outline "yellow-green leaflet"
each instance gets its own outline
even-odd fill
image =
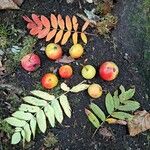
[[[44,111],[48,119],[51,126],[54,127],[55,125],[55,116],[53,107],[49,106],[51,105],[46,105],[48,106],[44,107]]]
[[[33,138],[35,138],[36,126],[36,121],[35,117],[31,117],[33,118],[30,120],[30,125],[33,136]]]
[[[55,116],[58,122],[61,123],[62,123],[63,119],[63,113],[59,103],[57,99],[56,99],[52,101],[51,106],[53,107]]]
[[[46,118],[44,113],[43,110],[39,109],[40,110],[36,113],[36,117],[38,125],[38,126],[42,133],[45,133],[46,129]]]
[[[54,95],[50,95],[49,93],[42,91],[38,90],[34,90],[30,92],[33,94],[33,95],[48,101],[50,101],[56,98],[55,97]]]
[[[26,123],[26,125],[24,127],[25,134],[25,138],[27,142],[30,142],[31,138],[31,131],[28,123]]]
[[[120,103],[118,95],[118,91],[117,89],[114,93],[113,99],[114,103],[114,107],[117,109]]]
[[[10,118],[6,118],[5,121],[11,125],[14,126],[19,127],[23,127],[27,122],[23,120],[19,120],[19,119],[12,117],[8,117]]]
[[[21,107],[20,105],[19,110],[23,111],[27,111],[33,113],[37,112],[39,109],[40,108],[36,106],[32,106],[27,104],[21,104]]]
[[[13,113],[12,116],[17,118],[20,119],[25,120],[29,120],[34,116],[30,113],[26,113],[23,111],[17,111]]]
[[[64,83],[63,82],[60,86],[62,90],[67,92],[70,91],[70,87],[66,86],[68,85]]]
[[[61,95],[59,101],[60,99],[60,103],[66,115],[70,118],[71,118],[71,107],[70,107],[68,99],[66,95]]]
[[[88,84],[79,84],[75,86],[70,90],[70,91],[74,93],[78,93],[78,92],[86,90],[89,86]]]
[[[111,114],[114,110],[114,103],[112,95],[109,93],[106,95],[105,102],[106,108],[108,113]]]
[[[39,99],[31,96],[27,96],[23,98],[24,101],[30,104],[38,106],[46,106],[47,104],[48,103],[44,100]]]
[[[11,144],[16,144],[20,142],[21,138],[20,132],[15,132],[12,136],[11,140]]]
[[[123,120],[129,119],[127,120],[132,120],[133,117],[134,116],[127,113],[123,112],[115,112],[111,114],[112,117]]]
[[[96,116],[90,111],[87,109],[85,109],[85,112],[88,117],[89,121],[97,128],[101,127],[100,126],[100,123]]]
[[[100,106],[99,108],[96,104],[92,103],[89,105],[92,110],[97,117],[98,117],[103,121],[107,120],[106,119],[106,117],[104,113],[100,108]]]

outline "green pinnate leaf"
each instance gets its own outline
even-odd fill
[[[44,110],[38,109],[40,110],[36,113],[36,117],[38,126],[42,133],[45,133],[46,129],[46,117],[43,111]]]
[[[111,114],[113,112],[114,112],[115,107],[114,109],[114,103],[112,95],[109,93],[106,95],[105,102],[106,108],[108,113]]]
[[[20,132],[15,132],[12,136],[11,140],[11,144],[16,144],[20,142],[21,140],[21,136]]]
[[[26,123],[24,127],[25,134],[25,138],[27,142],[30,142],[31,140],[31,131],[28,123]]]
[[[119,107],[120,103],[118,95],[118,91],[117,89],[114,93],[113,99],[114,101],[114,107],[117,109]]]
[[[51,106],[53,107],[55,116],[58,122],[61,123],[62,123],[63,119],[63,113],[59,103],[57,99],[56,99],[52,101]]]
[[[129,90],[125,92],[125,99],[128,100],[132,98],[134,96],[135,92],[135,88],[133,89],[129,89]]]
[[[42,91],[38,90],[34,90],[30,92],[33,94],[33,95],[48,101],[50,101],[56,98],[55,97],[54,95],[50,95],[49,93]]]
[[[85,109],[85,112],[89,120],[94,126],[94,127],[99,128],[100,127],[100,123],[96,116],[89,110],[87,109]]]
[[[79,84],[75,86],[69,91],[75,93],[76,93],[86,90],[89,86],[89,84]]]
[[[128,100],[123,103],[125,104],[120,106],[119,105],[118,110],[125,111],[133,111],[137,110],[140,106],[140,103],[136,101],[134,101]]]
[[[23,98],[24,101],[30,104],[38,106],[46,106],[48,103],[44,100],[36,98],[32,96],[27,96]]]
[[[97,117],[98,117],[103,121],[107,120],[106,119],[106,117],[104,113],[100,108],[100,106],[99,108],[96,104],[92,103],[89,105],[89,106]]]
[[[20,120],[16,118],[12,117],[9,117],[5,119],[6,122],[13,126],[18,127],[23,127],[27,122],[23,120]]]
[[[69,102],[67,96],[63,94],[62,96],[61,94],[59,101],[60,99],[60,103],[66,115],[70,118],[71,118],[71,108],[69,104]]]
[[[17,111],[13,113],[12,116],[22,120],[29,120],[34,116],[30,113],[27,113],[23,111]]]
[[[31,117],[33,118],[30,120],[30,125],[33,136],[33,138],[35,138],[36,126],[36,121],[35,117]]]
[[[118,119],[124,120],[128,119],[126,120],[132,120],[133,117],[134,116],[128,113],[122,112],[115,112],[111,114],[111,116]]]
[[[48,119],[51,126],[54,127],[55,125],[55,119],[54,108],[53,110],[52,106],[48,105],[45,107],[44,106],[44,111]]]
[[[35,106],[33,106],[26,104],[21,104],[21,107],[20,105],[19,110],[23,111],[27,111],[33,113],[37,113],[35,112],[39,111],[39,107]]]

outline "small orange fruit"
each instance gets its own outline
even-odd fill
[[[59,69],[59,73],[60,77],[67,79],[67,78],[71,78],[72,74],[73,76],[73,71],[72,67],[68,65],[63,65],[65,66],[61,66]]]
[[[45,51],[46,54],[49,59],[54,60],[60,59],[62,56],[62,48],[58,45],[54,43],[51,43],[47,45]]]
[[[58,79],[56,75],[52,73],[48,73],[44,75],[41,80],[42,86],[46,89],[51,89],[55,87],[55,85],[56,87],[58,83]]]
[[[70,48],[69,53],[71,57],[76,59],[82,56],[84,51],[84,50],[81,44],[76,44],[74,45]]]
[[[89,86],[88,90],[88,94],[93,98],[99,98],[102,94],[102,87],[98,84],[93,83],[93,84]]]

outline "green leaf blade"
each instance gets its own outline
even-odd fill
[[[46,129],[46,118],[44,113],[43,110],[39,109],[39,110],[36,114],[37,123],[39,128],[42,133],[45,133]]]
[[[124,120],[128,119],[126,120],[132,120],[133,117],[134,116],[128,113],[122,112],[115,112],[111,114],[111,116],[118,119]]]
[[[18,127],[23,127],[27,122],[23,120],[20,120],[16,118],[12,117],[9,117],[5,119],[6,122],[13,126]]]
[[[49,93],[42,91],[38,90],[34,90],[30,92],[33,94],[33,95],[48,101],[50,101],[56,98],[55,97],[54,95],[50,95]]]
[[[67,96],[63,94],[62,96],[61,94],[59,101],[60,99],[60,103],[66,115],[70,118],[71,118],[71,108],[69,104],[69,102]]]
[[[36,121],[35,117],[31,117],[33,118],[30,120],[30,125],[33,136],[33,138],[35,138],[36,126]]]
[[[27,121],[31,119],[33,115],[30,113],[26,113],[23,111],[17,111],[13,113],[12,116],[18,118],[19,119],[26,120]]]
[[[95,128],[99,128],[100,127],[100,123],[96,116],[89,110],[87,109],[85,109],[85,112],[89,120],[93,125]]]
[[[57,99],[56,99],[52,101],[51,106],[53,107],[55,116],[58,122],[61,123],[62,123],[63,119],[63,113],[59,103]]]
[[[114,106],[117,110],[118,106],[119,108],[120,102],[118,95],[118,91],[117,89],[114,93],[113,99],[114,103]]]
[[[55,118],[54,109],[49,105],[47,105],[44,109],[44,111],[48,119],[51,126],[54,127],[55,125]]]
[[[79,84],[73,87],[70,91],[71,92],[76,93],[86,90],[89,86],[89,84],[86,84],[82,83],[84,84]]]
[[[31,132],[30,127],[28,123],[26,123],[25,127],[24,125],[25,137],[26,141],[29,142],[31,141]]]
[[[113,113],[115,108],[114,107],[114,103],[112,95],[109,93],[106,95],[105,102],[106,108],[108,113],[111,114],[112,114],[112,111]]]
[[[11,144],[15,145],[16,144],[20,142],[21,140],[21,136],[20,132],[15,132],[12,136],[11,140]]]
[[[103,121],[107,120],[106,119],[106,117],[104,113],[96,104],[92,103],[89,105],[89,106],[97,117],[98,117]]]
[[[48,103],[44,100],[36,98],[32,96],[27,96],[23,98],[24,101],[30,104],[38,106],[46,106],[47,104]]]
[[[19,108],[20,111],[28,111],[26,112],[37,113],[35,112],[39,111],[39,107],[35,106],[33,106],[26,104],[21,104],[21,106]]]

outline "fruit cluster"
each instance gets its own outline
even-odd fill
[[[99,68],[99,74],[100,78],[106,81],[110,81],[114,80],[117,76],[119,72],[119,70],[117,66],[114,62],[108,61],[106,62],[104,62]],[[21,59],[21,64],[23,68],[27,71],[31,72],[36,70],[41,64],[41,62],[39,56],[35,54],[32,53],[25,56]],[[63,54],[62,48],[58,45],[53,43],[49,43],[45,49],[45,53],[48,58],[53,61],[53,60],[57,60],[61,58]],[[52,73],[48,73],[44,75],[41,80],[42,86],[46,89],[51,89],[58,85],[58,79],[56,75]],[[81,73],[84,79],[91,79],[95,77],[96,73],[96,69],[91,65],[86,65],[82,68]],[[69,53],[72,58],[77,59],[81,57],[83,55],[84,51],[83,47],[79,44],[75,44],[69,49]],[[64,65],[60,67],[58,72],[60,77],[66,79],[68,79],[72,77],[73,75],[73,70],[71,66],[69,65]],[[101,96],[102,94],[102,88],[100,85],[96,84],[92,84],[88,89],[88,91],[89,95],[93,98],[97,98]]]

